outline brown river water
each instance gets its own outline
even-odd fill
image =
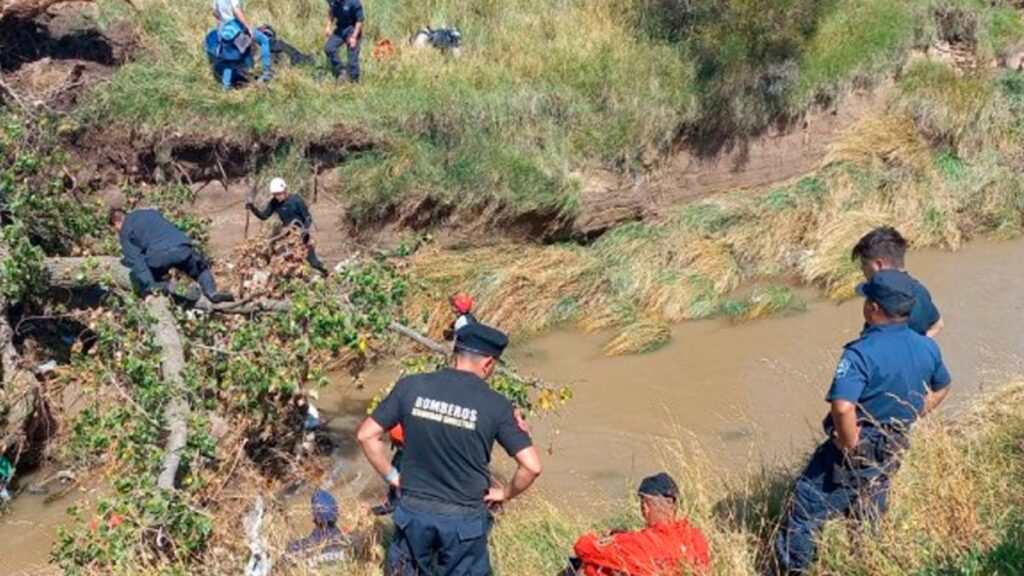
[[[575,396],[566,407],[533,421],[535,442],[544,449],[545,472],[533,490],[562,500],[586,492],[588,502],[610,501],[630,491],[636,479],[663,468],[659,454],[676,441],[700,448],[701,456],[722,479],[737,479],[764,464],[791,463],[807,452],[820,435],[820,422],[828,407],[822,400],[842,344],[856,337],[862,324],[859,301],[830,303],[805,290],[806,312],[738,324],[723,320],[688,322],[674,327],[672,341],[665,348],[647,355],[607,358],[601,352],[608,335],[558,331],[514,347],[510,353],[521,372],[572,386]],[[929,287],[947,325],[938,339],[954,379],[954,391],[940,417],[953,418],[975,397],[1024,372],[1024,285],[1017,276],[1024,267],[1024,241],[971,243],[956,253],[929,251],[911,254],[909,270]],[[319,404],[339,442],[346,467],[335,492],[375,499],[383,493],[350,440],[370,395],[396,375],[394,367],[384,367],[372,373],[361,390],[342,377],[322,393]],[[46,506],[41,497],[24,494],[0,520],[0,562],[4,574],[34,574],[43,572],[56,525],[66,520],[64,510],[75,497]],[[495,458],[499,471],[507,469],[507,459],[499,453]],[[296,530],[306,523],[299,513]]]

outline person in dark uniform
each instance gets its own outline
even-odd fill
[[[637,491],[646,528],[636,531],[614,530],[603,534],[588,534],[579,538],[574,546],[575,558],[570,560],[571,566],[561,575],[609,576],[616,574],[627,574],[631,576],[654,576],[680,573],[685,568],[687,574],[705,574],[710,566],[709,546],[703,534],[686,520],[677,517],[678,485],[667,473],[663,472],[643,479]]]
[[[347,75],[349,80],[354,83],[358,83],[360,79],[360,51],[364,21],[364,11],[360,0],[327,0],[329,11],[325,34],[327,38],[324,50],[330,62],[335,79],[341,79],[343,71],[347,71]],[[338,54],[340,49],[344,45],[347,50],[347,70],[345,68]]]
[[[870,279],[872,275],[881,270],[897,270],[904,271],[907,242],[898,231],[891,227],[881,227],[873,230],[860,239],[851,252],[852,259],[859,262],[866,279]],[[944,322],[932,300],[930,293],[921,283],[911,277],[915,301],[914,309],[910,313],[908,324],[914,332],[934,338],[944,328]]]
[[[351,537],[338,528],[339,507],[334,497],[327,491],[318,488],[311,497],[311,505],[314,528],[310,536],[288,543],[282,558],[282,565],[303,565],[310,568],[326,564],[350,561],[353,559],[353,541]]]
[[[135,209],[127,215],[123,209],[111,209],[108,220],[118,233],[123,253],[123,264],[130,269],[130,278],[133,285],[142,294],[157,293],[175,295],[174,287],[166,279],[170,269],[180,270],[199,283],[203,294],[213,303],[231,302],[235,299],[230,293],[218,292],[214,278],[205,259],[195,248],[191,239],[169,221],[156,209]],[[198,295],[190,291],[186,298],[193,301],[198,299]]]
[[[891,477],[899,467],[903,452],[908,446],[908,434],[915,420],[935,409],[947,396],[951,379],[936,341],[915,332],[907,323],[914,306],[915,283],[906,274],[896,270],[880,270],[857,289],[864,296],[863,315],[868,326],[858,339],[845,346],[826,400],[831,403],[831,411],[823,423],[828,440],[821,444],[796,482],[793,496],[785,513],[775,541],[775,553],[783,573],[803,573],[814,560],[817,536],[828,517],[843,515],[873,523],[886,509]]]
[[[491,574],[487,540],[493,520],[487,506],[498,506],[527,490],[542,471],[539,455],[530,438],[517,421],[511,402],[486,384],[509,340],[502,332],[482,324],[470,324],[458,332],[451,368],[403,378],[360,427],[357,437],[368,460],[389,485],[400,489],[400,501],[393,514],[395,534],[387,556],[387,576],[439,575],[484,576]],[[505,486],[492,485],[489,465],[495,440],[518,463],[511,481]],[[400,475],[391,465],[383,436],[398,423],[403,425],[406,448]]]
[[[289,193],[286,181],[281,178],[274,178],[271,182],[269,187],[272,198],[268,205],[261,210],[256,208],[252,197],[246,198],[246,206],[259,220],[265,220],[276,214],[284,226],[299,225],[302,229],[302,239],[306,246],[307,252],[307,262],[316,270],[325,276],[328,274],[328,270],[316,255],[314,244],[310,235],[310,231],[313,221],[306,204],[300,197]]]

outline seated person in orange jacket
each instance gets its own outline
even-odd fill
[[[677,519],[678,486],[668,474],[663,472],[642,480],[638,492],[646,528],[635,532],[613,531],[602,536],[591,534],[582,536],[574,546],[575,557],[572,562],[575,573],[587,576],[671,576],[693,573],[702,574],[708,570],[710,561],[708,546],[704,536],[684,519]]]

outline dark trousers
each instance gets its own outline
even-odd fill
[[[390,576],[490,576],[491,568],[488,550],[488,535],[493,522],[491,515],[486,509],[449,514],[425,511],[415,508],[413,503],[402,501],[392,514],[395,528],[394,538],[388,551],[385,575]]]
[[[146,262],[159,288],[162,283],[166,289],[166,281],[170,270],[175,269],[180,270],[194,280],[197,280],[204,294],[208,296],[217,292],[215,280],[205,260],[192,246],[184,245],[166,250],[155,251],[146,255]],[[138,278],[132,273],[131,280],[136,287],[144,288]]]
[[[824,442],[815,452],[803,473],[797,479],[793,495],[776,536],[775,553],[782,573],[803,572],[811,566],[815,557],[817,539],[825,522],[831,518],[842,516],[873,524],[886,509],[892,474],[898,469],[902,450],[907,446],[905,436],[865,426],[862,430],[860,444],[851,456],[845,456],[831,440]]]
[[[325,46],[324,50],[330,62],[334,76],[339,77],[345,69],[339,55],[340,48],[345,45],[347,53],[347,74],[348,78],[351,82],[358,83],[360,78],[360,66],[359,61],[361,45],[361,38],[358,40],[355,48],[348,47],[347,41],[353,32],[353,28],[347,28],[343,30],[336,30],[329,38]]]
[[[328,274],[328,270],[316,254],[314,246],[309,242],[310,238],[307,233],[303,238],[307,252],[306,261],[310,266],[325,276]]]

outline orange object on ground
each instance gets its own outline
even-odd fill
[[[392,442],[400,446],[404,446],[404,430],[401,424],[398,424],[389,431],[389,434]]]
[[[372,54],[372,59],[380,61],[389,58],[393,55],[394,49],[390,39],[383,39],[378,42],[374,48]]]
[[[684,520],[672,523],[666,523],[634,532],[626,532],[601,536],[594,534],[583,535],[576,543],[574,549],[576,555],[583,564],[583,573],[587,576],[600,576],[621,572],[633,576],[674,576],[680,573],[680,567],[688,567],[702,574],[709,569],[710,559],[707,541],[701,532]]]

